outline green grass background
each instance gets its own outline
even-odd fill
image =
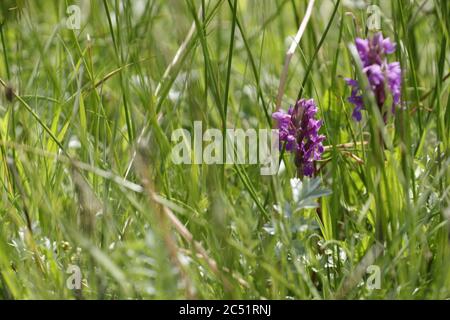
[[[269,128],[285,53],[304,15],[307,0],[179,0],[1,1],[0,79],[3,93],[0,102],[0,299],[224,299],[431,299],[450,299],[449,200],[449,147],[450,117],[449,80],[450,5],[447,0],[357,1],[316,0],[309,24],[290,66],[283,106],[285,110],[299,96],[316,100],[328,148],[321,161],[318,179],[302,181],[299,201],[294,201],[289,180],[296,175],[292,154],[283,155],[283,170],[273,177],[260,176],[258,165],[174,165],[171,160],[171,132],[179,127],[192,130],[195,119],[203,122],[203,128]],[[403,71],[403,107],[384,127],[374,107],[368,107],[360,124],[351,119],[352,106],[345,99],[351,94],[342,77],[358,77],[359,71],[349,48],[355,38],[368,36],[366,7],[371,3],[380,6],[382,33],[397,42],[397,52],[389,59],[400,61]],[[73,3],[81,8],[81,30],[70,30],[65,27],[66,7]],[[83,278],[81,291],[67,288],[69,265],[79,265]],[[380,289],[367,288],[370,264],[380,267]],[[166,214],[175,215],[188,233],[184,238]],[[380,129],[385,133],[386,147],[379,140]],[[210,261],[195,243],[201,243]],[[352,142],[354,147],[339,147]]]

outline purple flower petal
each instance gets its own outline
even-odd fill
[[[345,78],[346,83],[351,86],[355,88],[359,88],[359,85],[357,81],[353,79],[349,78]]]
[[[396,48],[396,44],[392,42],[391,42],[389,38],[385,38],[382,43],[382,44],[385,54],[391,54],[395,52]]]
[[[356,38],[355,43],[356,43],[356,47],[364,66],[367,62],[369,57],[369,41],[364,39],[358,38]]]
[[[380,66],[378,65],[374,64],[372,65],[367,67],[362,70],[366,73],[366,74],[372,87],[377,86],[383,83],[384,81],[384,75],[382,70]]]
[[[352,113],[352,116],[355,121],[360,122],[362,120],[361,107],[355,107]]]

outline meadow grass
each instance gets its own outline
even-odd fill
[[[259,165],[174,165],[171,156],[171,133],[178,128],[193,130],[193,121],[202,121],[204,128],[270,128],[286,52],[305,14],[308,0],[168,0],[1,1],[0,105],[0,299],[8,299],[408,299],[450,299],[450,251],[449,242],[450,116],[449,81],[450,5],[446,0],[359,1],[317,0],[300,43],[290,63],[281,108],[286,109],[299,98],[314,98],[319,110],[326,147],[316,179],[304,179],[293,194],[290,180],[297,175],[293,156],[283,152],[279,174],[261,177]],[[400,62],[403,72],[402,106],[384,125],[377,107],[369,107],[363,114],[363,122],[353,122],[345,77],[364,79],[352,47],[356,37],[366,38],[372,34],[366,27],[368,4],[380,7],[382,32],[398,44],[394,59]],[[66,28],[67,6],[77,4],[81,10],[80,31]],[[67,285],[73,264],[82,271],[82,289],[72,289]],[[380,283],[375,289],[366,286],[379,274]],[[370,93],[364,97],[369,106],[375,106]]]

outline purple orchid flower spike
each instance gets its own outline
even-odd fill
[[[396,48],[396,44],[392,42],[389,38],[383,38],[382,33],[377,33],[370,39],[366,39],[356,38],[355,43],[363,67],[363,71],[367,76],[370,87],[374,94],[378,106],[381,111],[389,93],[392,97],[392,113],[395,113],[395,107],[399,105],[401,97],[402,73],[399,62],[388,63],[386,56],[395,52]],[[361,89],[358,82],[353,79],[346,78],[346,84],[352,87],[351,95],[347,100],[354,105],[354,109],[352,115],[355,121],[361,121],[362,117],[361,111],[364,107]]]
[[[314,162],[321,159],[321,156],[324,151],[322,143],[325,139],[325,136],[318,133],[324,121],[315,119],[317,112],[317,108],[313,99],[308,100],[302,99],[296,102],[295,107],[290,107],[287,113],[283,111],[274,112],[272,116],[278,122],[279,136],[280,142],[286,142],[286,151],[295,153],[295,163],[299,171],[302,175],[312,177],[315,172]]]

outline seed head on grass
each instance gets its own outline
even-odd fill
[[[6,88],[5,86],[5,96],[8,102],[12,102],[14,98],[14,90],[11,86],[7,86]]]
[[[372,39],[366,39],[356,38],[356,47],[363,66],[363,71],[367,76],[372,92],[373,90],[378,107],[382,110],[389,91],[392,96],[392,105],[391,109],[393,114],[395,111],[395,107],[400,104],[401,92],[401,78],[402,74],[399,62],[388,63],[386,56],[395,52],[396,44],[391,42],[389,38],[383,38],[382,33],[376,33]],[[364,107],[362,93],[358,82],[354,79],[346,78],[346,82],[352,89],[351,95],[347,100],[355,106],[352,114],[354,120],[359,121],[362,119],[361,111]]]
[[[319,160],[324,150],[322,143],[326,137],[318,133],[323,122],[322,120],[317,120],[315,117],[317,113],[317,108],[313,99],[302,99],[296,102],[295,107],[290,107],[287,113],[283,111],[274,112],[272,116],[278,122],[279,136],[280,142],[285,142],[287,152],[294,152],[296,156],[295,161],[296,166],[300,175],[312,177],[315,172],[314,161]]]

